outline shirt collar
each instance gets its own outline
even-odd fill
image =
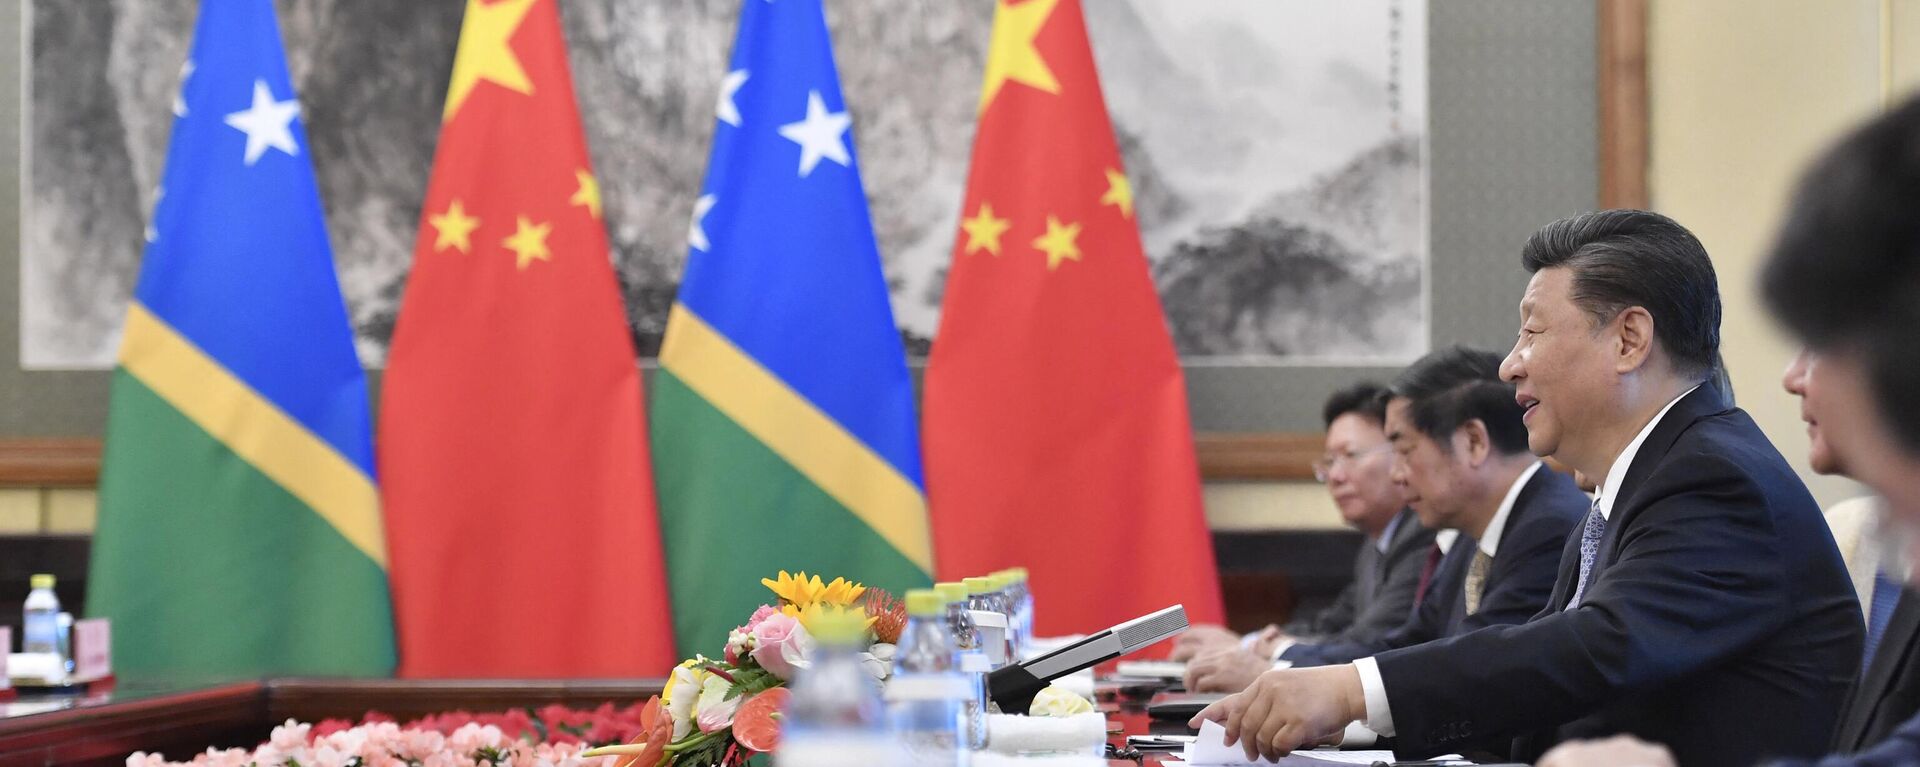
[[[1435,543],[1443,554],[1449,553],[1451,548],[1454,543],[1460,536],[1460,530],[1449,528],[1438,531],[1435,535]]]
[[[1387,552],[1404,515],[1404,511],[1397,512],[1374,542],[1375,547],[1383,554]]]
[[[1614,461],[1605,478],[1596,501],[1603,518],[1610,520],[1614,504],[1625,476],[1638,450],[1667,412],[1671,410],[1679,401],[1698,389],[1696,385],[1672,400],[1649,421]]]
[[[1516,478],[1478,541],[1478,549],[1490,557],[1497,556],[1497,550],[1507,520],[1522,490],[1541,468],[1544,462],[1535,461]]]

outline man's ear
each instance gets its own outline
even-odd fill
[[[1634,306],[1621,311],[1610,325],[1609,332],[1613,334],[1616,372],[1623,374],[1635,371],[1643,367],[1651,356],[1656,336],[1654,321],[1651,315],[1644,307]]]
[[[1453,437],[1453,447],[1456,453],[1464,452],[1470,466],[1477,468],[1485,463],[1491,455],[1492,451],[1490,437],[1484,422],[1477,418],[1468,420],[1455,430]]]

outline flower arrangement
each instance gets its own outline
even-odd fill
[[[291,720],[273,730],[269,740],[254,749],[210,749],[183,763],[168,762],[161,754],[138,752],[127,757],[126,767],[361,767],[601,767],[608,759],[586,757],[586,746],[578,737],[566,742],[539,742],[509,735],[498,726],[470,721],[446,733],[431,727],[404,727],[392,721],[377,721],[351,727],[334,727],[323,733],[316,726]]]
[[[861,620],[866,628],[867,645],[862,655],[863,667],[879,681],[890,677],[895,645],[906,622],[905,606],[886,591],[837,578],[825,583],[819,576],[781,571],[776,579],[761,579],[776,597],[776,603],[760,606],[745,623],[730,632],[719,659],[697,656],[674,668],[663,694],[649,701],[641,714],[646,729],[629,744],[588,750],[587,756],[614,755],[623,757],[617,767],[740,767],[757,754],[769,752],[779,743],[778,715],[787,698],[786,686],[797,670],[807,668],[815,650],[814,629],[827,621]]]

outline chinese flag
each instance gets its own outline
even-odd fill
[[[1180,602],[1194,622],[1221,620],[1218,579],[1202,506],[1183,380],[1133,219],[1132,195],[1106,111],[1078,0],[1000,1],[996,12],[964,209],[925,382],[924,449],[938,570],[944,580],[1016,565],[1030,568],[1039,633],[1089,632]]]
[[[392,343],[379,416],[379,469],[388,530],[401,676],[564,677],[661,675],[672,666],[672,637],[636,357],[608,254],[598,185],[591,171],[555,0],[468,0],[411,273]]]

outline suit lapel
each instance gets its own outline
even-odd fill
[[[1920,594],[1903,591],[1884,630],[1883,638],[1842,723],[1842,738],[1848,742],[1857,741],[1881,715],[1880,708],[1892,691],[1894,683],[1914,660],[1911,656],[1920,637]]]
[[[1635,502],[1637,492],[1654,470],[1663,460],[1679,437],[1699,419],[1722,413],[1728,409],[1717,390],[1709,384],[1703,384],[1675,403],[1643,441],[1630,464],[1611,507],[1611,511],[1589,579],[1595,581],[1614,559],[1622,530],[1629,526],[1639,509]],[[1578,543],[1574,547],[1574,570],[1577,578],[1578,560]]]

